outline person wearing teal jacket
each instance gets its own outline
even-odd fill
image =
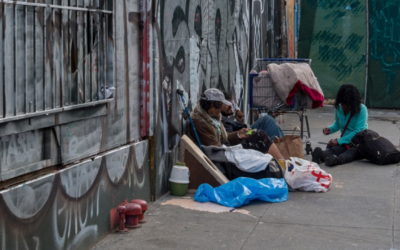
[[[354,160],[362,158],[362,155],[358,153],[357,149],[352,146],[351,141],[354,136],[359,132],[368,128],[368,111],[365,105],[361,103],[361,97],[357,88],[351,84],[343,84],[339,90],[335,102],[335,122],[328,127],[323,129],[323,134],[328,135],[340,131],[341,135],[340,138],[329,140],[327,150],[323,151],[320,147],[315,148],[312,154],[312,161],[317,163],[324,162],[326,166],[333,166],[348,163]]]

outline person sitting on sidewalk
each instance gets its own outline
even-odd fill
[[[243,128],[237,131],[228,133],[221,121],[221,109],[223,104],[230,106],[233,104],[226,100],[223,93],[218,89],[214,88],[210,88],[203,93],[199,101],[191,113],[191,117],[199,138],[201,144],[205,146],[222,146],[222,144],[227,146],[240,144],[246,149],[253,149],[265,153],[269,153],[276,159],[282,159],[284,158],[276,146],[266,134],[262,131],[258,131],[250,136],[245,133],[251,129]],[[196,141],[192,126],[187,126],[187,135],[194,141]]]
[[[330,140],[328,144],[327,150],[323,151],[320,147],[316,147],[312,153],[312,161],[317,163],[324,162],[326,166],[333,166],[348,163],[358,159],[362,159],[362,155],[357,150],[351,143],[352,138],[359,132],[368,128],[368,112],[366,106],[361,103],[361,96],[356,86],[349,84],[342,85],[337,94],[335,102],[335,120],[333,124],[328,127],[323,129],[323,134],[327,135],[332,134],[340,130],[342,134],[340,138]]]
[[[222,118],[221,120],[227,132],[233,132],[238,131],[243,128],[247,128],[247,126],[244,122],[244,114],[240,110],[236,110],[235,115],[236,121],[228,117],[233,116],[233,110],[232,106],[233,105],[229,106],[223,102],[221,110]],[[284,136],[283,132],[280,128],[276,123],[275,119],[271,115],[267,115],[259,118],[256,122],[251,125],[251,129],[263,130],[269,137],[273,139],[276,137],[280,138]],[[224,95],[226,100],[228,101],[232,100],[232,96],[228,93],[226,91],[222,91]]]

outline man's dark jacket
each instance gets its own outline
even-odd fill
[[[222,122],[224,126],[226,131],[229,133],[233,132],[238,131],[243,128],[247,128],[248,127],[244,124],[240,123],[240,122],[229,119],[228,117],[221,114],[221,122]]]

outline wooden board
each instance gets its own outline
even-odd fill
[[[202,151],[192,142],[190,138],[185,135],[181,138],[180,145],[181,155],[185,157],[183,160],[186,164],[190,171],[189,184],[189,189],[197,189],[200,184],[207,183],[211,185],[211,186],[216,187],[230,181],[222,173]]]
[[[295,17],[294,0],[286,0],[286,7],[287,17],[286,15],[288,34],[288,40],[289,54],[289,58],[295,58]]]
[[[221,185],[207,169],[198,161],[194,155],[187,150],[186,149],[184,155],[185,161],[184,161],[190,172],[189,183],[188,189],[191,190],[197,190],[197,189],[201,184],[206,183],[212,186],[213,187],[217,187]]]

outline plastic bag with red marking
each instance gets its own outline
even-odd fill
[[[304,191],[326,192],[330,189],[332,182],[332,175],[321,169],[317,163],[295,157],[291,157],[290,160],[286,161],[285,179],[288,185],[293,189]]]

